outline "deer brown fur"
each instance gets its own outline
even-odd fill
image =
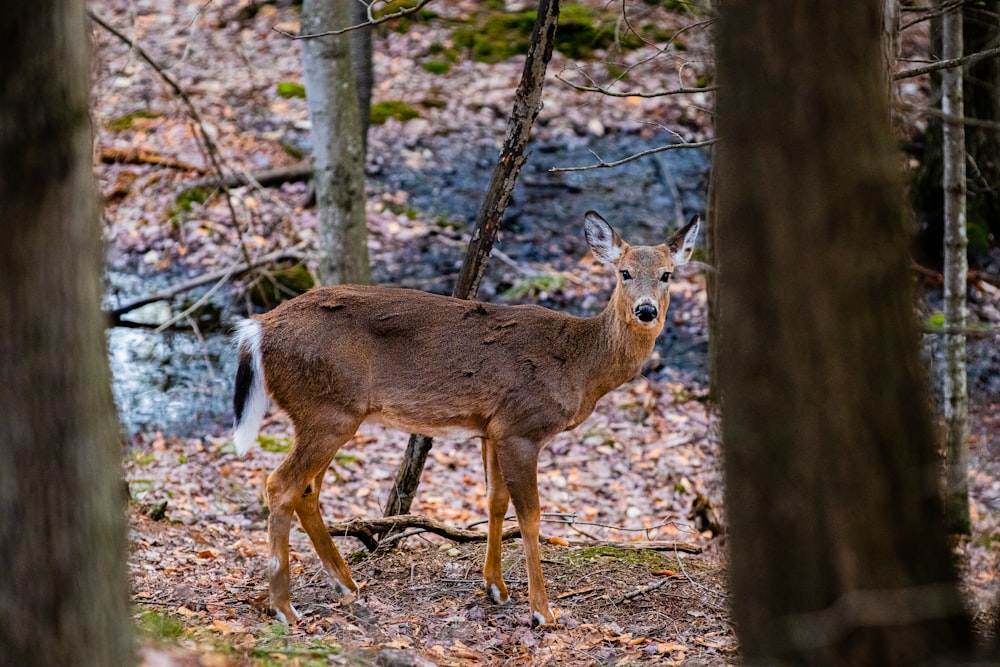
[[[325,473],[339,447],[366,421],[378,421],[406,431],[435,435],[458,432],[481,439],[488,493],[489,525],[484,577],[486,588],[499,605],[510,600],[500,569],[500,535],[508,503],[512,501],[521,531],[529,584],[528,593],[532,624],[554,623],[542,576],[538,542],[540,509],[537,486],[537,460],[540,449],[553,435],[582,423],[601,396],[636,375],[662,329],[669,302],[668,279],[675,266],[688,260],[700,227],[697,217],[659,246],[628,246],[596,212],[585,215],[586,238],[596,258],[617,268],[618,282],[607,308],[597,317],[579,318],[536,306],[498,306],[398,288],[349,285],[317,288],[239,326],[238,339],[240,358],[235,397],[237,449],[243,454],[255,440],[266,405],[266,391],[288,414],[295,428],[295,445],[267,481],[271,605],[279,617],[292,623],[298,617],[290,602],[288,544],[292,514],[297,515],[333,582],[345,593],[358,588],[326,529],[319,510],[318,496]]]

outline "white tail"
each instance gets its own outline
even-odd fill
[[[268,477],[270,581],[271,606],[282,620],[295,621],[297,616],[290,602],[288,544],[292,514],[297,515],[334,584],[343,591],[358,590],[348,567],[334,545],[320,515],[318,496],[326,470],[340,446],[366,421],[380,421],[408,431],[435,435],[458,431],[481,439],[487,481],[489,517],[487,551],[483,573],[486,589],[499,605],[510,600],[501,572],[500,541],[504,516],[512,500],[521,531],[529,583],[528,594],[532,624],[554,623],[541,572],[538,541],[540,509],[537,487],[537,460],[540,449],[554,435],[582,423],[601,396],[636,375],[662,329],[669,302],[668,280],[674,267],[689,260],[701,225],[697,216],[660,246],[630,246],[595,212],[585,214],[585,236],[596,258],[618,270],[617,284],[607,308],[595,318],[578,318],[535,306],[498,306],[396,288],[349,286],[316,288],[238,327],[240,358],[234,399],[237,449],[245,453],[256,437],[266,404],[265,390],[287,412],[295,427],[295,444],[280,466]]]

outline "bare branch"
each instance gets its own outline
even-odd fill
[[[375,18],[371,14],[371,5],[369,5],[369,13],[370,20],[362,23],[338,29],[317,33],[296,35],[272,26],[272,30],[284,36],[294,40],[312,39],[321,37],[338,35],[355,30],[380,24],[415,13],[431,2],[431,0],[421,0],[418,4],[408,8],[403,8],[398,11]]]
[[[900,80],[925,74],[940,70],[962,66],[990,58],[1000,56],[1000,47],[994,48],[960,57],[936,62],[925,66],[902,71],[893,75],[893,80]]]
[[[559,172],[569,172],[582,171],[605,168],[613,168],[634,160],[665,151],[672,150],[700,148],[710,146],[719,141],[718,137],[700,142],[688,142],[666,145],[647,150],[615,161],[609,162],[604,161],[601,157],[591,151],[598,160],[597,164],[575,167],[554,167],[547,170],[552,173]]]
[[[613,91],[608,88],[595,85],[586,85],[575,83],[563,77],[563,72],[556,73],[556,78],[562,82],[580,92],[591,92],[613,97],[629,97],[652,98],[674,95],[699,93],[704,92],[712,92],[718,89],[718,86],[712,86],[689,88],[681,88],[668,90],[649,92],[636,91],[618,92]]]

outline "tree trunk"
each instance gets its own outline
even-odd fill
[[[962,68],[953,68],[942,72],[944,199],[944,312],[946,329],[961,331],[966,325],[966,283],[968,271],[966,225],[966,161],[964,124],[963,79]],[[966,364],[966,337],[962,334],[949,333],[945,337],[945,347],[943,376],[944,394],[946,470],[945,479],[945,514],[948,530],[954,533],[969,534],[971,530],[968,502],[968,402]],[[944,59],[951,59],[963,56],[962,8],[958,7],[944,13],[942,31]]]
[[[350,33],[351,47],[351,59],[355,75],[355,86],[360,116],[363,162],[367,152],[367,139],[370,123],[371,101],[374,84],[374,75],[372,59],[372,42],[371,38],[372,30],[371,26],[354,30]],[[365,2],[352,2],[352,25],[360,25],[368,22],[368,8]]]
[[[304,40],[302,46],[304,76],[312,127],[314,182],[316,194],[320,252],[319,277],[322,284],[369,283],[370,279],[365,205],[364,140],[351,56],[351,34],[339,34]],[[302,32],[316,33],[350,25],[352,18],[352,3],[342,1],[304,0],[302,12]]]
[[[537,15],[520,81],[517,89],[504,143],[474,229],[453,295],[465,299],[474,299],[486,266],[486,262],[496,238],[504,212],[509,202],[520,169],[526,159],[524,154],[533,124],[541,108],[543,87],[546,69],[552,53],[559,11],[559,0],[540,0]],[[418,485],[427,455],[432,446],[432,438],[414,433],[410,438],[404,459],[400,464],[386,507],[385,516],[408,513]]]
[[[965,127],[967,164],[973,166],[966,183],[967,193],[967,222],[984,237],[987,232],[1000,239],[1000,57],[981,60],[968,67],[963,78],[965,117],[986,122]],[[986,2],[967,3],[962,7],[965,53],[973,53],[996,47],[1000,42],[1000,0],[990,0]],[[981,239],[972,247],[973,251],[981,253],[985,250]]]
[[[777,1],[754,3],[721,2],[718,30],[719,126],[720,196],[721,325],[724,342],[718,377],[725,400],[723,426],[730,518],[730,572],[734,614],[745,664],[906,665],[933,663],[945,653],[968,650],[971,630],[958,593],[942,520],[934,442],[913,316],[907,241],[880,51],[879,5],[861,0],[833,3]]]
[[[5,286],[0,306],[0,438],[3,450],[0,478],[0,665],[74,665],[99,667],[133,664],[125,559],[125,533],[117,432],[100,306],[102,258],[88,109],[89,71],[89,33],[83,0],[42,0],[32,3],[6,3],[0,11],[0,209],[4,228],[0,252],[0,281]]]

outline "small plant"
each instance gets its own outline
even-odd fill
[[[304,85],[300,83],[291,81],[285,81],[283,82],[278,82],[276,86],[276,91],[279,96],[283,98],[297,98],[306,99],[306,91]]]
[[[421,116],[418,111],[406,103],[399,101],[386,101],[375,104],[371,108],[370,122],[373,124],[383,124],[390,118],[394,118],[402,122],[404,122]]]
[[[144,609],[139,615],[137,621],[138,631],[144,636],[157,641],[176,640],[183,636],[186,631],[183,619],[177,616]]]
[[[118,132],[127,130],[132,128],[137,119],[150,119],[159,118],[160,114],[141,109],[135,110],[123,116],[108,121],[105,125],[107,129]]]
[[[451,68],[451,63],[446,61],[434,60],[422,64],[422,68],[429,73],[439,75],[447,74]]]
[[[273,453],[287,453],[291,447],[291,439],[286,437],[282,437],[260,434],[258,437],[258,442],[262,450]]]

